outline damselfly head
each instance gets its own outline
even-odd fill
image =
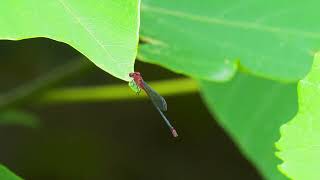
[[[131,72],[133,73],[129,73],[129,77],[135,78],[136,77],[141,77],[141,76],[140,72]]]

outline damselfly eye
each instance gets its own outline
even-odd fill
[[[139,72],[133,72],[128,75],[131,77],[141,76]]]

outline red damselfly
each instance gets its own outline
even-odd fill
[[[129,76],[133,78],[132,84],[133,82],[134,84],[130,86],[136,86],[132,88],[139,94],[142,88],[142,90],[144,90],[151,100],[153,104],[159,112],[162,117],[169,128],[171,132],[174,137],[178,137],[178,135],[175,129],[171,124],[170,122],[166,117],[163,112],[166,111],[167,111],[167,104],[164,98],[160,95],[144,81],[140,73],[138,72],[134,72],[129,74]]]

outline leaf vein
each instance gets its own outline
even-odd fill
[[[152,5],[142,4],[144,5],[140,8],[145,11],[150,11],[156,13],[163,14],[176,17],[179,18],[187,19],[191,21],[194,21],[203,23],[220,25],[232,27],[236,28],[247,29],[255,30],[264,32],[286,34],[291,35],[302,36],[308,38],[315,38],[319,39],[320,37],[320,33],[314,32],[302,31],[294,29],[263,25],[258,23],[253,23],[241,21],[236,21],[228,20],[220,18],[216,18],[204,16],[196,15],[190,13],[186,13],[181,11],[167,9],[159,7],[153,7]]]
[[[108,56],[109,56],[111,60],[115,62],[115,60],[113,56],[111,54],[106,48],[103,44],[94,34],[81,20],[72,10],[64,1],[65,0],[58,0],[59,4],[60,3],[67,13],[71,15],[72,18],[76,20],[79,24],[92,38],[103,50],[107,55]]]

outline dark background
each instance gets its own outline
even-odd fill
[[[33,103],[36,97],[24,101],[18,106],[35,114],[40,120],[40,126],[35,128],[13,125],[0,125],[0,162],[22,177],[32,180],[102,180],[106,179],[119,180],[156,180],[173,179],[178,180],[211,179],[228,180],[241,179],[248,180],[261,178],[251,164],[244,158],[228,136],[210,115],[199,94],[195,93],[187,95],[166,98],[169,109],[166,114],[172,120],[178,131],[181,138],[175,141],[171,136],[161,117],[148,100],[91,103],[48,105],[37,105]],[[25,87],[27,83],[49,72],[53,69],[71,61],[82,61],[86,64],[84,70],[75,72],[72,78],[60,82],[55,87],[61,87],[115,84],[126,84],[107,74],[88,61],[81,58],[81,54],[65,44],[46,39],[40,38],[20,41],[0,41],[0,54],[1,58],[0,71],[0,93],[12,93],[14,88]],[[135,68],[141,72],[147,81],[172,78],[180,76],[156,66],[142,63],[138,61]]]

